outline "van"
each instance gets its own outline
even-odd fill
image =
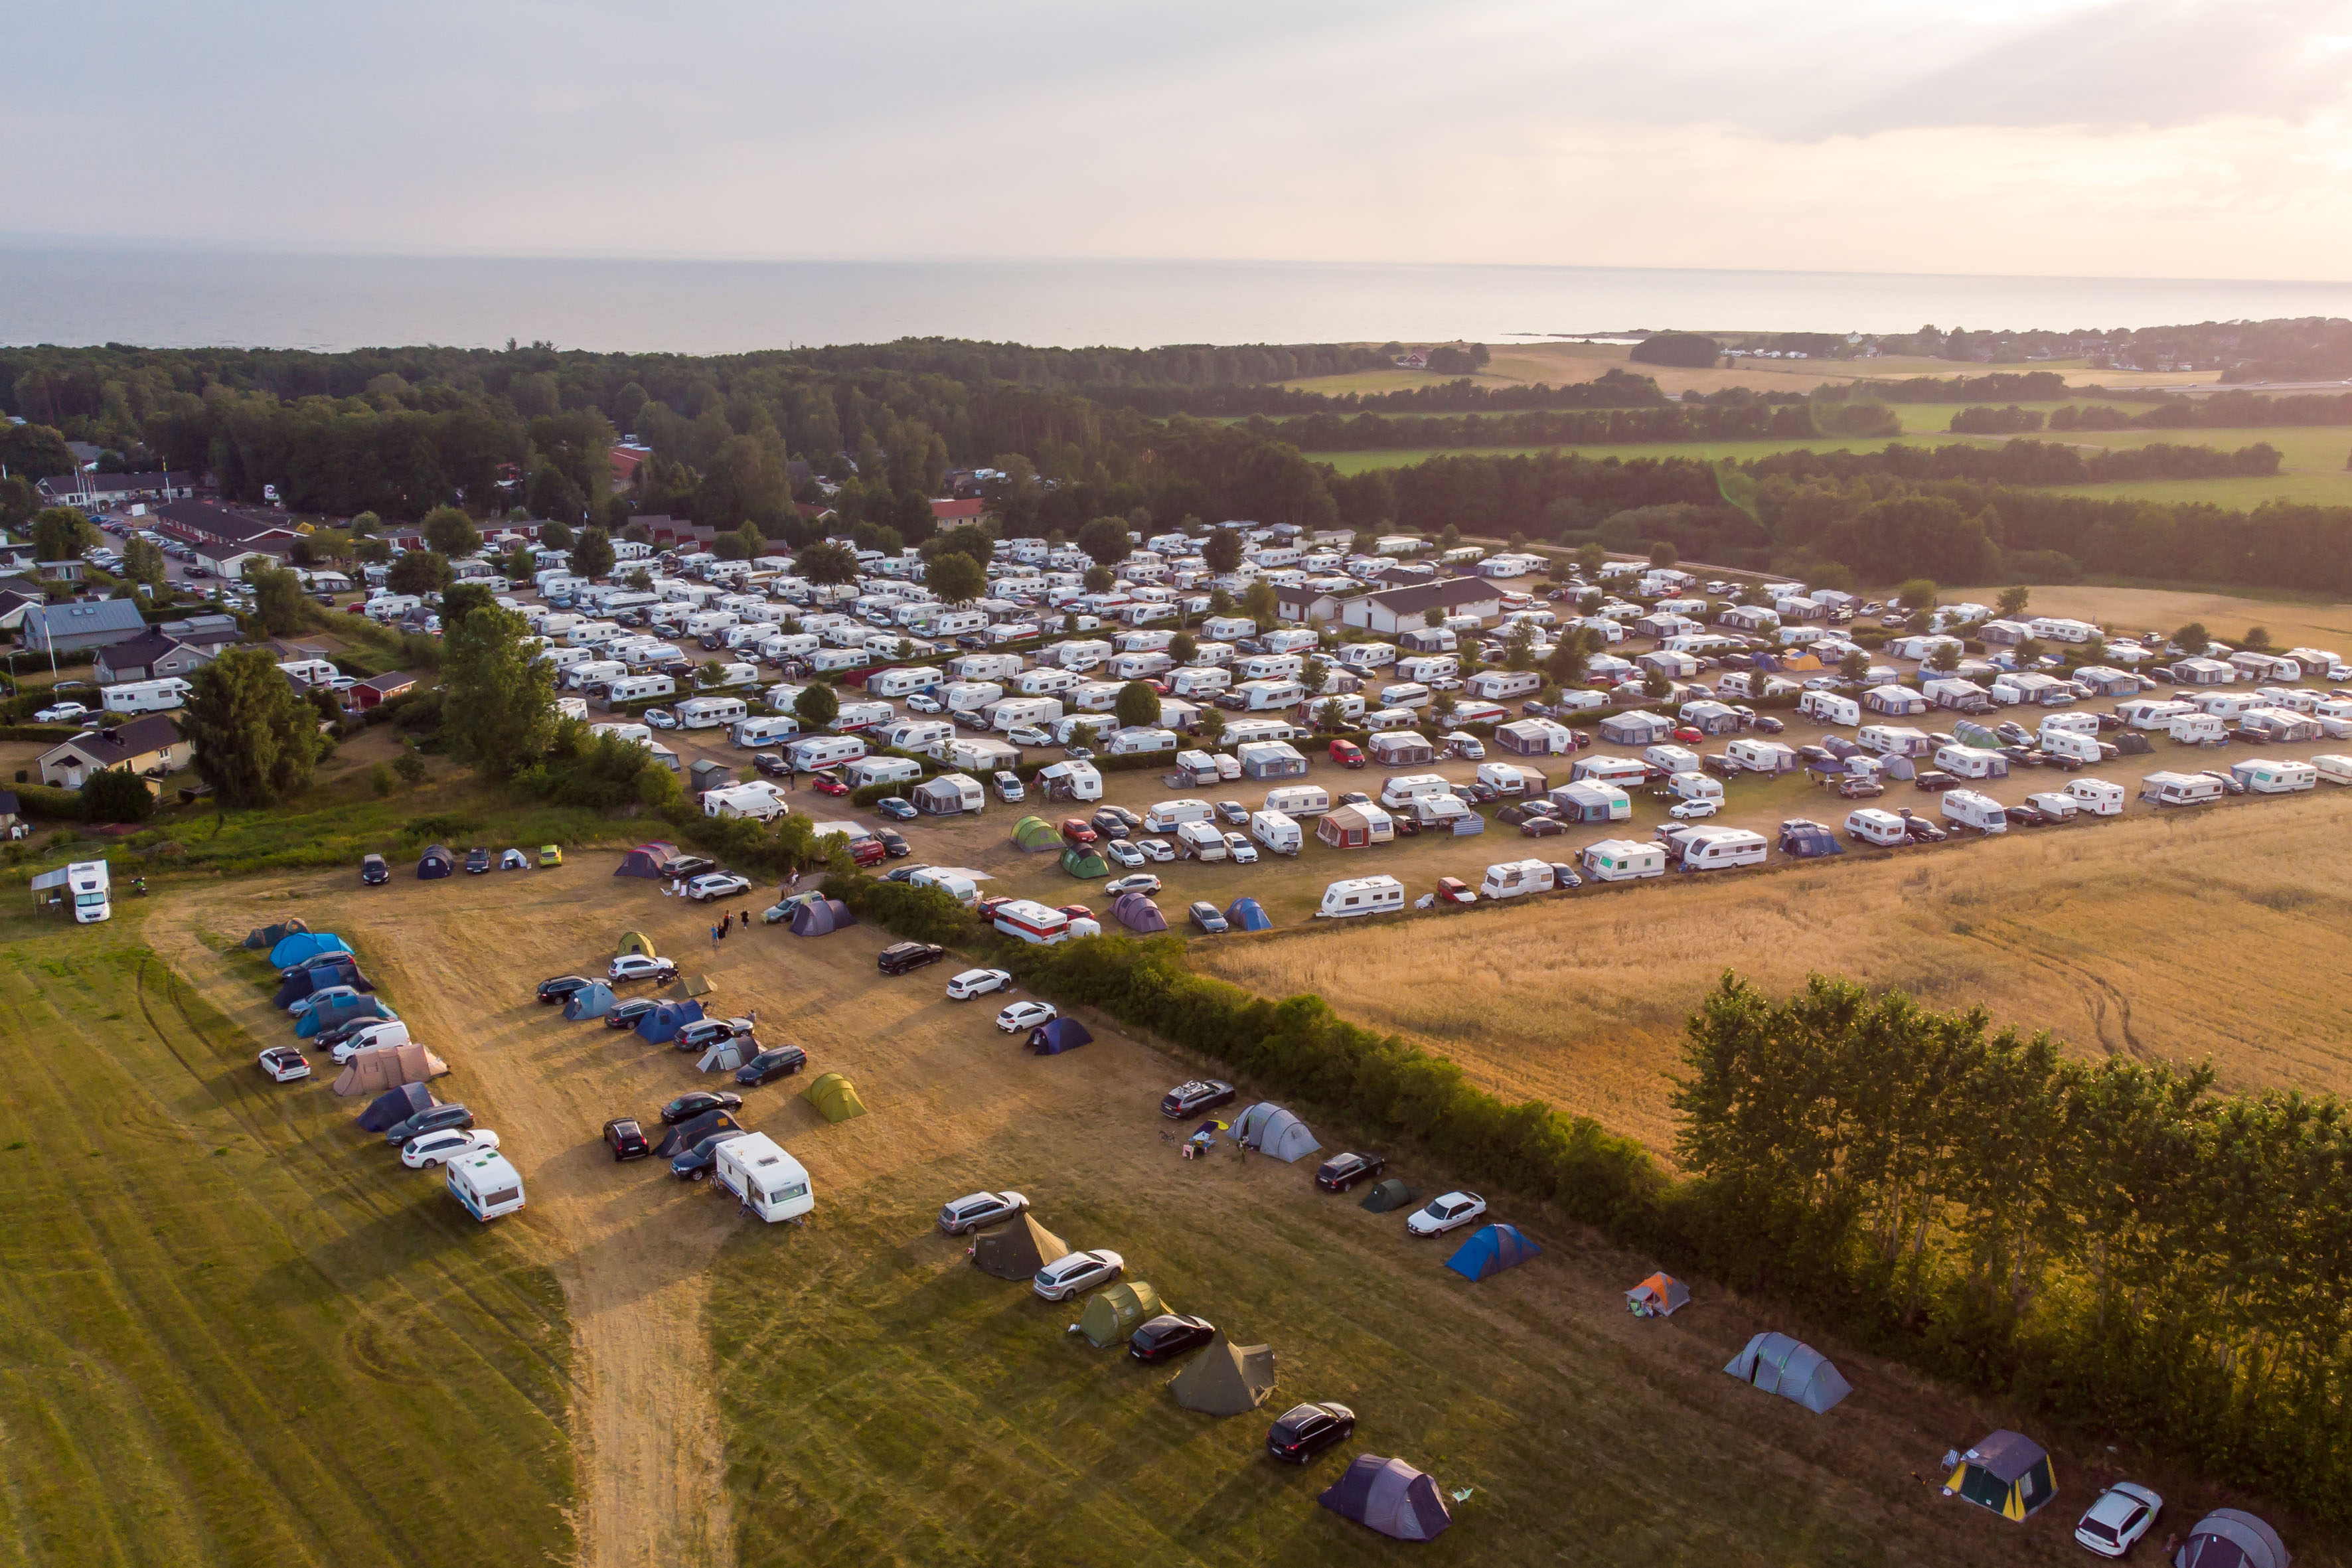
[[[1144,827],[1148,833],[1166,833],[1184,823],[1211,823],[1213,819],[1213,811],[1208,802],[1193,798],[1181,798],[1155,803],[1144,815]]]
[[[1939,798],[1940,814],[1948,823],[1989,835],[2004,833],[2009,824],[2004,808],[2000,802],[1977,792],[1955,789],[1945,792]]]
[[[449,1191],[478,1221],[483,1223],[520,1210],[526,1204],[522,1180],[513,1165],[496,1150],[486,1150],[453,1159],[446,1166],[445,1182]]]
[[[1269,853],[1291,856],[1299,855],[1303,845],[1303,833],[1297,820],[1281,811],[1270,808],[1251,814],[1250,837]]]
[[[1294,818],[1313,817],[1330,810],[1330,795],[1326,788],[1320,785],[1304,784],[1285,786],[1269,790],[1264,798],[1264,810]]]
[[[788,764],[794,772],[806,773],[835,766],[866,756],[869,749],[865,740],[855,736],[811,735],[787,743],[782,750]]]
[[[1910,838],[1904,819],[1895,813],[1874,807],[1864,807],[1852,812],[1845,820],[1844,826],[1847,835],[1857,841],[1880,847],[1903,847]]]
[[[675,711],[681,728],[690,730],[729,726],[748,716],[748,706],[742,700],[735,698],[702,697],[688,699],[677,704]]]
[[[353,1052],[361,1049],[380,1047],[399,1047],[413,1043],[407,1024],[398,1020],[383,1020],[365,1026],[346,1037],[344,1043]]]
[[[2202,804],[2221,799],[2225,792],[2221,780],[2210,775],[2163,771],[2144,776],[2141,797],[2159,805],[2172,806]]]
[[[1317,912],[1317,918],[1350,918],[1376,913],[1401,911],[1404,907],[1403,885],[1394,877],[1384,875],[1339,880],[1328,885]]]
[[[2097,816],[2110,816],[2121,815],[2125,809],[2126,796],[2122,786],[2094,777],[2069,779],[2063,791],[2075,801],[2081,809]]]
[[[1213,822],[1185,821],[1175,826],[1174,834],[1178,857],[1211,862],[1227,859],[1230,851],[1222,831]]]
[[[740,749],[756,749],[778,742],[798,733],[798,720],[793,714],[777,716],[748,717],[736,721],[731,729],[731,744]]]
[[[793,1219],[811,1212],[814,1206],[811,1180],[805,1168],[765,1133],[755,1132],[721,1142],[716,1150],[712,1169],[712,1181],[738,1197],[741,1204],[764,1221],[773,1223]]]
[[[1433,773],[1417,773],[1393,776],[1384,781],[1379,798],[1382,807],[1393,810],[1400,808],[1414,799],[1451,795],[1453,784],[1442,775]]]
[[[1682,870],[1700,871],[1760,864],[1765,861],[1769,845],[1761,835],[1745,829],[1703,826],[1688,830],[1680,837]]]

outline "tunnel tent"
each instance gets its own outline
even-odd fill
[[[364,1047],[354,1054],[332,1086],[332,1092],[341,1098],[361,1093],[375,1093],[410,1084],[419,1084],[449,1071],[446,1063],[421,1045],[413,1042],[405,1045]]]
[[[1139,891],[1129,891],[1119,895],[1113,902],[1111,910],[1113,916],[1130,930],[1142,935],[1165,931],[1168,928],[1165,918],[1156,904],[1146,895]]]
[[[801,1096],[829,1122],[837,1122],[866,1114],[866,1110],[850,1081],[837,1072],[827,1072],[818,1077]]]
[[[1430,1541],[1451,1525],[1450,1516],[1440,1490],[1431,1477],[1399,1459],[1366,1453],[1356,1458],[1339,1479],[1318,1497],[1320,1505],[1395,1540]]]
[[[338,934],[304,931],[287,934],[271,946],[269,956],[270,965],[281,970],[307,962],[322,954],[349,952],[348,945]]]
[[[1638,1317],[1667,1317],[1689,1303],[1690,1294],[1687,1286],[1662,1272],[1654,1274],[1625,1293],[1629,1312]]]
[[[730,1037],[716,1043],[707,1049],[697,1063],[697,1070],[705,1073],[715,1071],[733,1071],[742,1067],[746,1059],[746,1037]]]
[[[1368,1192],[1360,1205],[1360,1208],[1375,1213],[1394,1212],[1409,1208],[1419,1203],[1424,1194],[1398,1178],[1386,1178],[1375,1184]]]
[[[845,902],[838,900],[817,899],[805,901],[794,907],[790,924],[792,934],[798,936],[824,936],[857,923],[855,914]]]
[[[702,1139],[719,1131],[740,1130],[740,1124],[727,1110],[719,1109],[709,1110],[667,1129],[653,1151],[654,1157],[668,1159],[692,1147]]]
[[[971,1262],[984,1273],[1002,1279],[1028,1281],[1047,1263],[1069,1254],[1068,1246],[1041,1226],[1030,1214],[1024,1212],[1010,1224],[979,1235],[971,1250]]]
[[[415,875],[418,879],[437,879],[451,877],[454,869],[454,859],[450,851],[444,846],[436,844],[428,847],[424,852],[417,864]]]
[[[1756,1334],[1723,1370],[1768,1393],[1778,1393],[1817,1414],[1828,1412],[1852,1391],[1833,1364],[1811,1347],[1783,1334],[1768,1331]],[[1996,1437],[2015,1436],[1997,1433]]]
[[[650,939],[638,931],[632,930],[625,932],[616,946],[615,956],[624,956],[635,954],[649,957],[658,957],[654,945]]]
[[[1032,1031],[1027,1043],[1029,1050],[1041,1055],[1058,1054],[1091,1043],[1093,1037],[1084,1025],[1076,1019],[1065,1016],[1054,1019]]]
[[[501,853],[499,864],[500,869],[529,869],[531,862],[521,849],[510,847]]]
[[[1090,1297],[1077,1327],[1092,1345],[1098,1349],[1124,1343],[1143,1322],[1169,1310],[1152,1284],[1139,1281],[1118,1283]]]
[[[1108,875],[1109,868],[1102,857],[1089,846],[1073,845],[1066,848],[1060,861],[1061,868],[1071,877],[1083,880],[1099,879]]]
[[[1275,1354],[1270,1346],[1234,1347],[1221,1331],[1194,1360],[1169,1382],[1169,1387],[1178,1403],[1187,1408],[1219,1416],[1241,1415],[1264,1405],[1276,1384]]]
[[[1943,1489],[1948,1495],[1955,1494],[2021,1523],[2057,1495],[2048,1452],[2022,1435],[2004,1429],[1993,1432],[1959,1457]],[[1837,1380],[1840,1399],[1846,1389],[1842,1378]]]
[[[1445,1267],[1472,1282],[1483,1280],[1540,1255],[1542,1248],[1509,1224],[1493,1224],[1479,1227],[1446,1262]]]
[[[1022,817],[1015,825],[1013,833],[1013,843],[1022,850],[1030,853],[1052,852],[1062,847],[1061,837],[1053,826],[1041,817],[1033,815]]]
[[[1320,1146],[1304,1122],[1294,1112],[1277,1107],[1259,1126],[1250,1146],[1274,1158],[1291,1163],[1319,1151]]]
[[[274,998],[274,1005],[289,1009],[308,997],[335,987],[344,987],[365,994],[375,990],[372,981],[358,968],[355,959],[348,953],[331,954],[287,972]]]
[[[1284,1108],[1271,1102],[1253,1102],[1234,1117],[1227,1134],[1234,1142],[1254,1145],[1259,1131],[1268,1118]]]
[[[563,1016],[569,1021],[603,1017],[614,1005],[615,996],[607,984],[598,981],[571,994],[564,1002]]]
[[[422,1081],[402,1084],[388,1090],[371,1102],[356,1120],[362,1131],[383,1133],[413,1115],[437,1103]]]
[[[614,873],[615,876],[663,879],[665,876],[664,868],[677,856],[677,846],[667,841],[651,841],[626,851]]]
[[[1271,929],[1273,923],[1255,897],[1244,896],[1235,900],[1225,910],[1225,918],[1230,927],[1235,931],[1251,931]]]
[[[2259,1517],[2238,1510],[2221,1509],[2205,1515],[2194,1527],[2172,1560],[2175,1568],[2291,1568],[2292,1557],[2275,1531]]]
[[[296,1032],[298,1038],[310,1038],[326,1029],[356,1020],[392,1017],[394,1014],[378,999],[340,988],[323,1003],[316,997],[304,999],[318,1004],[297,1015]]]
[[[639,1018],[635,1032],[646,1040],[656,1043],[672,1043],[687,1026],[702,1018],[705,1014],[699,1002],[688,1000],[660,1003]]]

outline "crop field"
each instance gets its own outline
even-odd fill
[[[2204,624],[2212,637],[2234,645],[2252,626],[2267,628],[2278,647],[2309,646],[2352,655],[2352,603],[2286,597],[2264,598],[2197,591],[2066,584],[2035,586],[2032,592],[2031,614],[2085,618],[2103,626],[2125,629],[2173,631],[2193,621]]]
[[[394,1173],[351,1135],[321,1085],[235,1089],[302,1133],[281,1155],[318,1184],[363,1180],[470,1259],[522,1253],[560,1283],[572,1333],[569,1416],[582,1563],[1361,1563],[1409,1555],[1314,1505],[1353,1451],[1402,1454],[1460,1497],[1454,1528],[1418,1560],[2013,1564],[2073,1561],[2066,1507],[2126,1466],[2193,1509],[2198,1484],[2130,1451],[2057,1447],[2063,1500],[2021,1530],[1942,1498],[1926,1479],[1942,1451],[2016,1419],[1995,1403],[1953,1394],[1711,1288],[1672,1322],[1630,1319],[1618,1293],[1655,1266],[1497,1194],[1496,1209],[1547,1248],[1529,1266],[1474,1286],[1439,1267],[1449,1252],[1261,1157],[1181,1162],[1156,1099],[1196,1066],[1093,1016],[1096,1043],[1070,1056],[1034,1059],[989,1024],[998,1002],[944,1002],[944,967],[879,980],[872,958],[887,936],[865,927],[812,942],[758,927],[712,949],[702,911],[612,874],[610,854],[581,854],[561,870],[362,889],[347,871],[260,877],[159,896],[146,911],[149,938],[203,999],[219,998],[222,1073],[284,1028],[255,985],[252,955],[221,953],[217,932],[297,911],[353,937],[376,981],[455,1070],[436,1088],[502,1131],[531,1194],[524,1214],[478,1232],[425,1176]],[[713,983],[710,1006],[758,1014],[763,1041],[792,1041],[856,1084],[869,1114],[827,1126],[784,1084],[751,1090],[744,1116],[809,1165],[820,1205],[808,1226],[761,1226],[651,1163],[614,1166],[596,1142],[597,1123],[699,1085],[688,1058],[533,1004],[536,978],[600,963],[623,929],[639,929]],[[982,1186],[1016,1188],[1071,1246],[1113,1247],[1170,1304],[1276,1350],[1278,1384],[1265,1411],[1221,1421],[1178,1408],[1152,1373],[1064,1331],[1076,1311],[977,1273],[930,1222],[940,1201]],[[392,1494],[553,1515],[557,1488],[526,1476],[479,1487],[480,1443],[455,1454],[396,1430],[390,1453],[276,1480],[295,1495],[341,1491],[352,1475],[415,1475]],[[1749,1333],[1769,1324],[1803,1331],[1837,1355],[1856,1393],[1828,1418],[1743,1388],[1717,1370]],[[1270,1415],[1308,1397],[1347,1402],[1362,1417],[1359,1440],[1297,1472],[1261,1453]],[[194,1279],[233,1243],[200,1233],[150,1266],[158,1281]],[[457,1544],[443,1561],[534,1561],[540,1552]],[[96,1478],[76,1471],[56,1484],[61,1508],[100,1498]],[[1452,1180],[1396,1150],[1398,1173],[1429,1192]],[[413,1283],[430,1265],[406,1258],[383,1267],[383,1284]],[[382,1424],[341,1411],[343,1427],[382,1440]],[[79,931],[43,937],[48,953],[89,942]]]

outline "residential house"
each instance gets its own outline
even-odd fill
[[[357,683],[351,690],[351,703],[362,710],[372,709],[413,691],[419,683],[419,678],[408,672],[399,671],[373,677]]]
[[[44,595],[20,588],[0,588],[0,632],[14,634],[19,631],[26,611],[47,601]]]
[[[42,754],[37,762],[42,783],[54,788],[79,789],[91,774],[105,771],[127,771],[143,776],[169,773],[188,766],[193,749],[169,714],[151,714],[110,730],[85,731]]]
[[[1336,619],[1348,601],[1326,589],[1310,584],[1301,584],[1276,589],[1276,614],[1279,619],[1303,624],[1326,623]]]
[[[127,597],[105,600],[76,600],[59,604],[33,605],[26,610],[19,630],[19,645],[29,650],[60,653],[103,647],[144,635],[148,627],[137,604]]]
[[[93,673],[101,686],[172,678],[186,679],[218,654],[220,645],[206,646],[184,643],[156,629],[99,650]]]
[[[1489,580],[1466,576],[1376,593],[1347,600],[1340,609],[1344,624],[1390,637],[1425,625],[1427,613],[1433,608],[1447,617],[1460,616],[1491,620],[1501,615],[1500,590]]]
[[[943,531],[968,524],[978,524],[987,513],[985,500],[973,497],[945,500],[931,499],[929,503],[938,528]]]

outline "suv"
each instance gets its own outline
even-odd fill
[[[1221,1080],[1190,1080],[1169,1090],[1160,1102],[1161,1113],[1167,1118],[1179,1120],[1233,1102],[1235,1098],[1234,1087]]]
[[[626,953],[614,958],[609,965],[608,977],[614,984],[643,980],[666,983],[677,978],[678,969],[675,962],[645,953]]]
[[[631,1161],[646,1157],[651,1152],[651,1145],[645,1136],[639,1122],[634,1117],[611,1120],[603,1128],[603,1135],[616,1163]]]
[[[945,956],[945,948],[937,944],[907,942],[891,944],[877,954],[877,969],[884,974],[899,975],[940,960]]]

